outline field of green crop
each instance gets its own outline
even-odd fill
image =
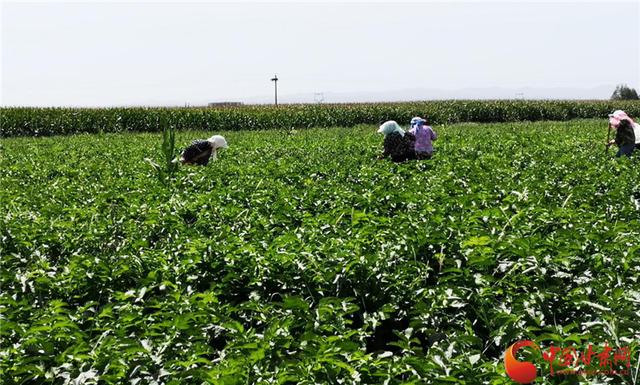
[[[372,125],[349,128],[222,132],[231,146],[207,167],[181,167],[167,184],[160,182],[145,158],[159,160],[161,135],[150,132],[0,139],[0,377],[4,384],[344,384],[457,383],[512,384],[500,359],[509,344],[528,338],[543,346],[577,344],[630,346],[634,368],[640,364],[640,159],[614,158],[614,149],[605,154],[606,120],[555,122],[438,125],[437,152],[433,160],[398,164],[375,159],[383,142]],[[609,381],[632,384],[632,376],[546,377],[545,382]],[[179,147],[212,132],[178,131]],[[538,375],[550,373],[540,359]]]
[[[149,107],[127,108],[0,108],[0,137],[65,135],[81,133],[136,132],[158,132],[169,126],[182,130],[196,128],[209,131],[319,128],[330,127],[351,127],[362,124],[379,124],[387,120],[407,122],[416,115],[427,117],[431,124],[449,124],[463,122],[498,122],[550,120],[557,121],[592,118],[604,119],[615,110],[622,109],[632,116],[640,116],[640,103],[636,101],[614,101],[600,100],[590,101],[544,100],[445,100],[414,102],[334,104],[296,104],[275,106],[269,105],[251,105],[228,108],[169,108]]]

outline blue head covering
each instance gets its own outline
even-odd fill
[[[414,128],[416,132],[422,129],[424,123],[426,123],[426,120],[425,120],[420,117],[415,117],[411,119],[411,127],[413,130]]]

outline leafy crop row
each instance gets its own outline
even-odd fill
[[[616,109],[623,109],[631,116],[640,116],[640,103],[631,101],[520,101],[499,100],[495,101],[439,101],[396,103],[342,104],[265,106],[248,106],[233,108],[115,108],[97,109],[75,108],[0,108],[0,137],[21,136],[42,136],[84,133],[117,132],[135,131],[140,132],[159,132],[167,125],[172,125],[179,130],[194,129],[213,131],[228,130],[256,130],[278,128],[282,129],[338,126],[349,127],[361,124],[376,124],[389,119],[407,123],[415,114],[427,117],[431,123],[533,121],[546,120],[562,121],[580,118],[603,118]]]
[[[437,155],[430,161],[399,164],[375,160],[382,140],[373,127],[223,133],[231,146],[207,167],[181,167],[166,186],[143,159],[156,157],[161,134],[109,134],[46,138],[13,138],[0,140],[0,373],[3,384],[202,384],[290,384],[510,383],[500,360],[508,345],[524,337],[544,346],[624,345],[632,348],[635,366],[640,332],[640,172],[637,160],[617,159],[602,150],[607,125],[600,121],[452,125],[438,128]],[[175,141],[179,147],[209,132],[177,132]],[[630,377],[587,378],[591,381],[631,382]],[[580,378],[558,377],[556,383],[577,383]],[[549,372],[539,363],[539,376]]]

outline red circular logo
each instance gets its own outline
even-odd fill
[[[523,347],[532,346],[539,349],[538,345],[529,340],[522,340],[511,345],[505,352],[504,363],[507,375],[515,381],[521,384],[528,384],[534,381],[537,376],[537,369],[533,363],[526,361],[522,362],[517,360],[515,356],[518,350]]]

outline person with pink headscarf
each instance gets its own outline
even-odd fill
[[[607,145],[617,144],[620,149],[616,155],[618,157],[624,155],[630,157],[636,147],[640,147],[640,125],[636,123],[622,110],[618,110],[609,115],[609,123],[616,131],[615,139],[608,142]]]

